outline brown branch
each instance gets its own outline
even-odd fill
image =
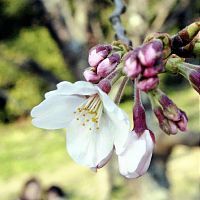
[[[115,30],[115,38],[118,40],[120,40],[129,46],[132,46],[132,41],[126,36],[126,32],[121,22],[120,16],[126,11],[126,7],[123,1],[124,0],[114,0],[115,8],[115,9],[111,15],[109,19],[112,25],[114,30]],[[118,91],[115,98],[115,103],[118,104],[120,103],[121,98],[123,94],[124,89],[127,83],[128,79],[127,77],[124,77],[121,83],[120,84]]]
[[[132,41],[126,36],[126,32],[122,24],[121,25],[121,21],[120,17],[122,13],[123,14],[126,10],[126,7],[123,1],[124,0],[113,0],[115,5],[115,9],[111,15],[110,18],[109,18],[114,30],[115,30],[115,38],[118,40],[120,40],[126,44],[130,46],[132,46]]]

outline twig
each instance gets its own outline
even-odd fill
[[[114,30],[115,30],[115,38],[122,41],[123,42],[129,46],[132,46],[132,41],[126,36],[126,32],[121,22],[120,16],[126,11],[126,7],[123,1],[124,0],[113,0],[115,5],[115,9],[109,18]],[[117,105],[119,104],[123,94],[124,89],[128,81],[128,78],[126,77],[125,76],[120,84],[119,88],[114,100]]]
[[[126,11],[126,7],[123,1],[124,0],[113,0],[115,5],[115,9],[111,15],[109,19],[113,27],[113,30],[114,28],[116,34],[115,35],[116,39],[119,40],[123,41],[126,44],[130,46],[132,46],[132,41],[126,36],[126,32],[122,24],[121,23],[120,15],[124,13]]]

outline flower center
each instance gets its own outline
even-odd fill
[[[88,127],[90,131],[95,130],[99,130],[99,128],[100,120],[103,108],[103,105],[101,100],[97,94],[91,96],[77,108],[75,112],[74,112],[76,120],[80,122],[81,126],[86,126]]]

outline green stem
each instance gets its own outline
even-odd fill
[[[121,83],[120,84],[119,88],[116,95],[114,99],[114,101],[118,106],[120,102],[124,92],[125,87],[128,81],[128,77],[124,77]]]
[[[148,92],[148,96],[150,100],[152,108],[153,111],[154,109],[155,108],[159,106],[159,103],[158,103],[155,91],[150,91],[152,92]]]

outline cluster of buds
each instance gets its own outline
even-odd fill
[[[177,134],[178,130],[182,131],[186,131],[188,119],[185,113],[185,112],[178,108],[174,102],[161,91],[162,90],[156,89],[158,90],[151,91],[151,93],[149,93],[153,109],[155,115],[158,120],[160,128],[166,133],[170,135],[170,134],[175,135],[173,134]]]
[[[159,79],[159,73],[168,72],[175,74],[179,73],[188,79],[193,88],[200,94],[200,66],[196,66],[185,62],[185,58],[193,55],[197,56],[200,55],[200,22],[198,21],[193,23],[172,37],[166,33],[155,33],[146,37],[143,45],[133,49],[131,47],[125,48],[121,48],[124,44],[120,42],[115,42],[111,45],[98,45],[92,48],[89,52],[89,56],[88,60],[90,67],[85,70],[84,76],[87,81],[97,84],[104,92],[109,93],[113,84],[122,76],[127,76],[131,81],[137,80],[137,84],[134,85],[139,90],[147,93],[150,97],[155,115],[158,120],[160,128],[167,134],[175,134],[179,131],[186,131],[188,118],[184,112],[176,106],[174,102],[162,92],[158,89]],[[146,130],[148,130],[146,125],[144,108],[143,108],[141,102],[134,107],[134,132],[139,136]]]
[[[93,83],[97,83],[101,80],[106,77],[112,72],[113,72],[119,63],[121,58],[119,53],[115,52],[114,53],[112,52],[113,48],[111,45],[97,45],[90,50],[88,60],[90,67],[85,70],[84,72],[84,76],[86,80]]]
[[[162,72],[163,71],[162,56],[163,45],[161,40],[154,40],[144,45],[131,51],[125,56],[124,63],[124,71],[127,76],[132,80],[133,80],[138,77],[138,82],[137,87],[141,90],[146,92],[153,89],[158,85],[159,81],[158,74]]]

